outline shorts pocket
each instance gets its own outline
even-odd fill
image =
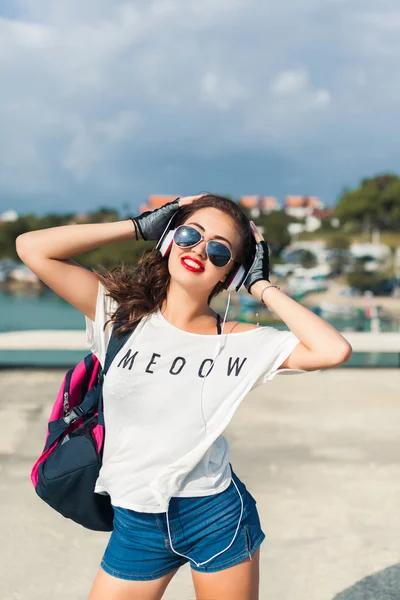
[[[245,536],[248,555],[251,557],[260,545],[265,538],[266,537],[262,529],[259,517],[258,510],[256,506],[254,506],[249,513],[243,523],[243,527],[245,531]]]
[[[250,559],[251,559],[251,543],[250,534],[248,530],[247,524],[245,524],[244,527],[245,533],[246,547],[247,553]]]

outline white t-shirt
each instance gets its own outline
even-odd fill
[[[171,497],[205,496],[222,492],[230,485],[229,443],[222,434],[243,399],[250,390],[270,380],[279,372],[303,373],[299,370],[278,368],[300,341],[292,332],[261,326],[250,331],[226,334],[207,334],[188,333],[174,326],[158,310],[143,318],[112,362],[103,384],[105,435],[103,462],[94,492],[109,494],[114,505],[142,512],[166,513]],[[100,281],[94,322],[86,316],[86,343],[104,367],[105,355],[113,324],[109,323],[103,333],[104,324],[119,305],[106,294]],[[223,344],[211,370],[212,361],[219,341]]]

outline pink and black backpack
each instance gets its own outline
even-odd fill
[[[114,324],[105,358],[104,369],[95,355],[91,353],[66,373],[51,412],[44,449],[31,471],[31,479],[38,496],[62,515],[89,529],[100,531],[112,531],[114,513],[109,495],[98,494],[94,492],[95,484],[101,468],[105,433],[102,390],[104,378],[113,360],[132,333],[132,329],[118,338],[114,334],[119,324]]]

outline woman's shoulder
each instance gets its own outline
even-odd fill
[[[255,325],[256,324],[234,321],[226,321],[224,329],[224,333],[238,333],[248,331],[255,329],[259,329],[259,326]]]

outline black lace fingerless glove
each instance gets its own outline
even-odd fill
[[[137,225],[140,231],[142,238],[147,241],[158,241],[161,235],[164,231],[170,219],[179,209],[179,197],[175,200],[167,203],[160,208],[144,212],[138,216],[131,218]]]
[[[269,252],[267,244],[263,239],[256,244],[256,251],[255,256],[253,263],[245,280],[244,281],[244,285],[247,291],[251,294],[251,286],[255,283],[260,280],[269,280],[270,271]]]

